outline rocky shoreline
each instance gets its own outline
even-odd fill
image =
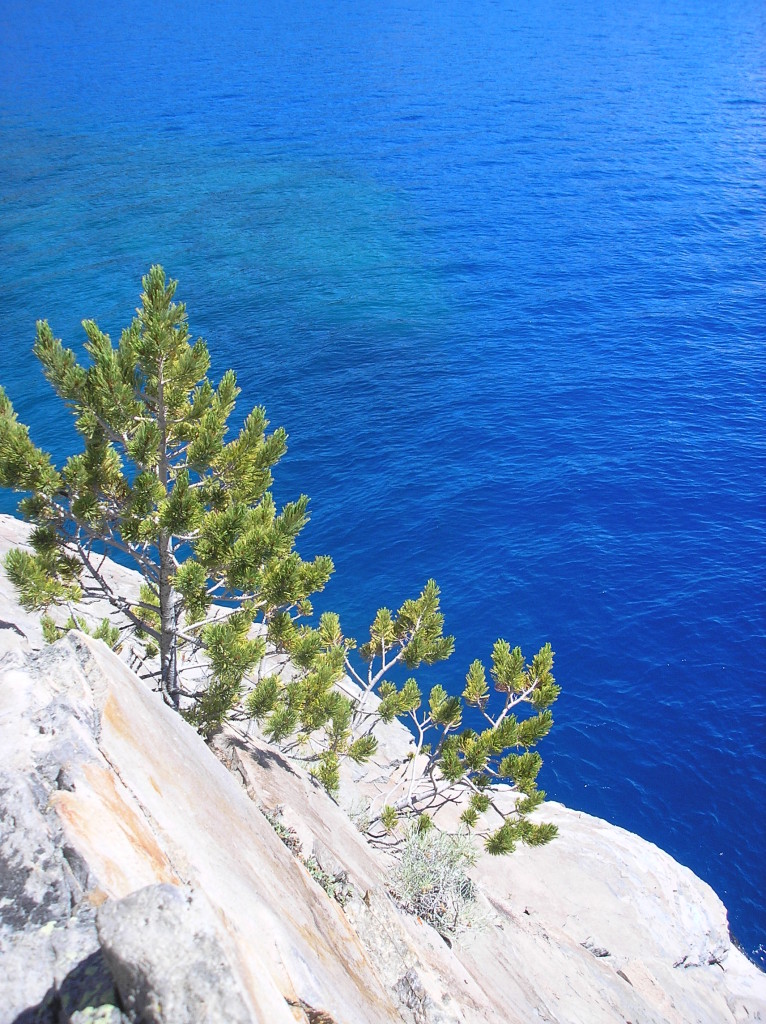
[[[766,1020],[766,977],[731,943],[724,906],[708,886],[656,847],[606,822],[548,802],[543,817],[559,825],[559,838],[539,850],[522,848],[508,858],[482,857],[475,870],[487,909],[487,925],[450,946],[428,925],[396,908],[385,889],[391,854],[370,846],[348,816],[360,794],[373,795],[390,782],[390,763],[407,755],[410,734],[396,723],[387,729],[374,764],[347,774],[336,803],[298,765],[248,731],[227,727],[210,747],[102,642],[73,632],[52,646],[43,645],[38,619],[19,608],[3,575],[0,592],[0,1024],[119,1024],[124,1021],[347,1024],[549,1021],[558,1024],[722,1024]],[[26,537],[25,525],[0,516],[0,554]],[[127,589],[138,585],[133,574],[115,565],[115,582]],[[273,827],[275,814],[293,839],[287,845]],[[333,898],[329,879],[342,886],[343,901]],[[91,607],[86,614],[98,621],[105,610]]]

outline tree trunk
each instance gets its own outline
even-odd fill
[[[161,689],[166,702],[178,711],[180,700],[177,659],[178,636],[177,631],[177,597],[173,584],[175,568],[172,555],[171,535],[161,528],[158,542],[160,626]],[[164,358],[160,356],[157,369],[157,423],[160,433],[158,476],[166,495],[170,493],[171,477],[168,459],[168,432],[164,396]]]
[[[180,692],[177,663],[177,595],[174,589],[171,570],[172,566],[170,551],[170,537],[163,532],[159,544],[159,571],[160,639],[161,687],[165,701],[177,710],[179,709]]]

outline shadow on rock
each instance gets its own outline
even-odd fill
[[[101,951],[96,951],[76,965],[63,980],[60,986],[52,986],[37,1006],[27,1008],[15,1018],[12,1024],[123,1024],[127,1019],[119,1010],[119,1000],[111,974]]]

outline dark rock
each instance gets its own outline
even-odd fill
[[[581,944],[585,949],[592,953],[592,955],[598,958],[603,958],[611,956],[610,951],[603,947],[596,946],[591,939],[588,939],[581,943]]]
[[[11,771],[2,771],[0,775],[0,820],[2,824],[0,835],[0,929],[23,929],[69,918],[72,906],[71,890],[62,855],[43,811],[48,797],[44,787],[33,785],[30,781]],[[2,946],[2,936],[0,932],[0,950]]]
[[[0,630],[10,630],[22,638],[27,639],[26,635],[15,623],[4,620],[0,620]]]

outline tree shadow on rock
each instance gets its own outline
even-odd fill
[[[281,771],[286,772],[293,776],[298,777],[298,773],[286,755],[275,749],[264,748],[247,742],[247,740],[232,736],[226,736],[226,743],[230,748],[234,748],[257,764],[261,768],[267,771],[273,771],[275,767]]]

